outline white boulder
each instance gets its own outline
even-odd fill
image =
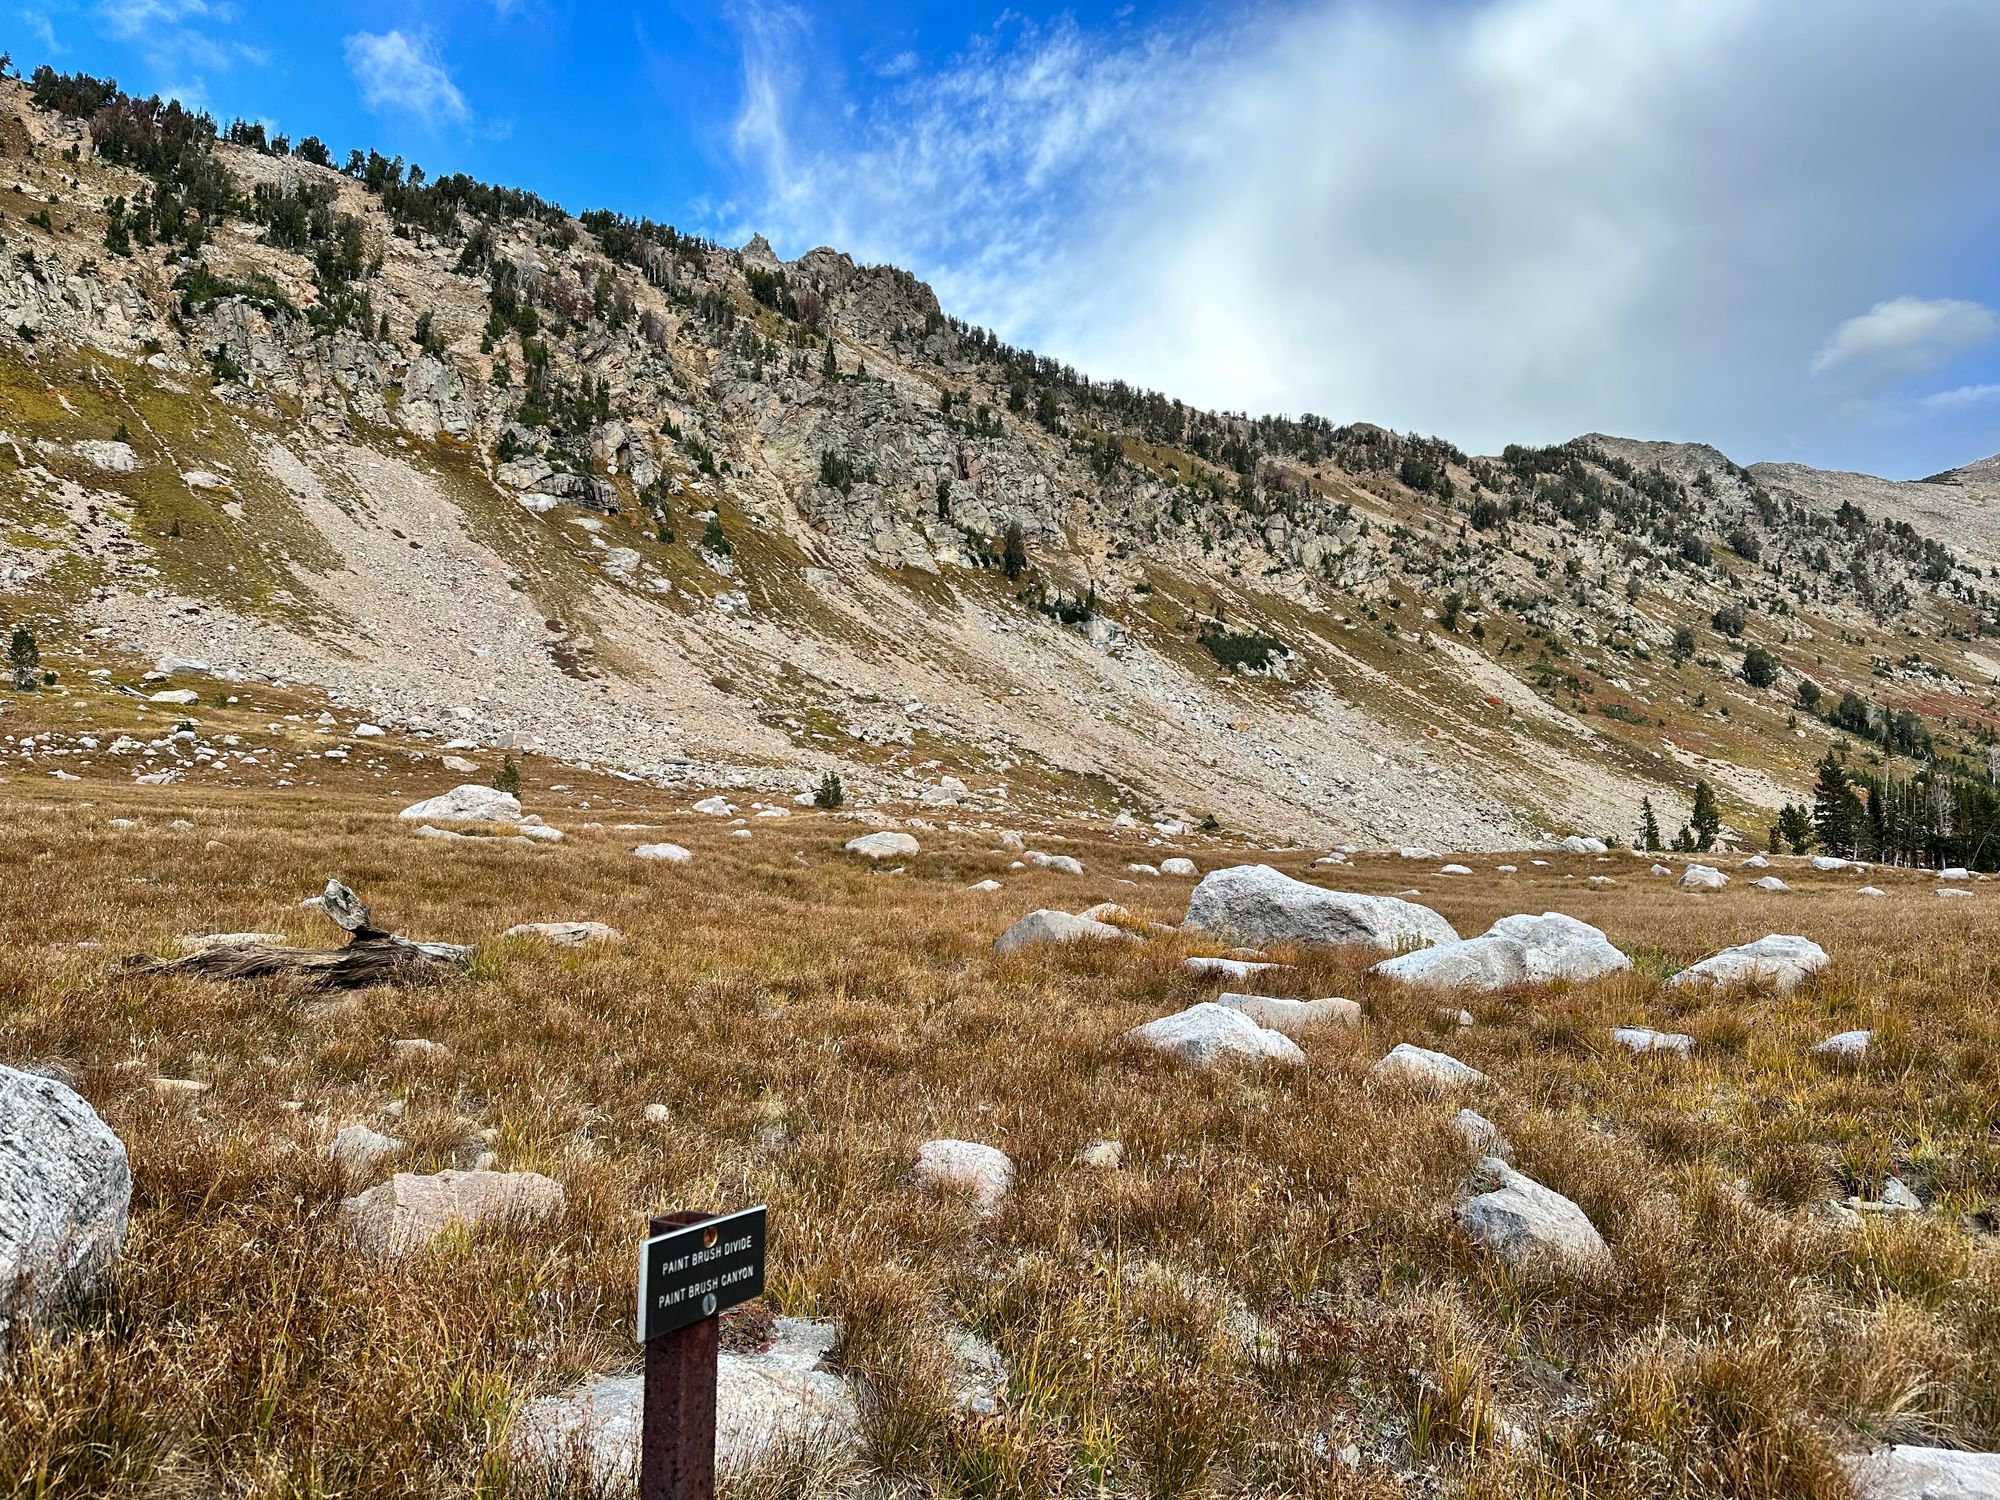
[[[517,824],[522,818],[521,804],[515,796],[492,787],[467,783],[405,808],[398,816],[403,820],[424,822],[445,821],[487,822]]]
[[[1883,1450],[1844,1460],[1856,1500],[2000,1500],[2000,1453],[1956,1450],[1897,1444]]]
[[[1193,1067],[1206,1068],[1236,1059],[1271,1060],[1294,1064],[1304,1062],[1304,1054],[1288,1036],[1261,1026],[1242,1011],[1212,1002],[1201,1002],[1182,1011],[1138,1026],[1128,1033],[1128,1039]]]
[[[1602,854],[1607,852],[1607,844],[1602,840],[1595,837],[1572,835],[1561,840],[1559,847],[1565,852],[1577,854]]]
[[[1163,876],[1193,878],[1199,873],[1192,859],[1176,856],[1161,860],[1158,872]]]
[[[1295,1039],[1316,1028],[1327,1026],[1352,1026],[1360,1023],[1361,1007],[1354,1001],[1339,997],[1300,1000],[1224,992],[1215,1003],[1242,1013],[1258,1025]]]
[[[1030,947],[1094,940],[1128,939],[1132,936],[1119,928],[1091,918],[1051,909],[1038,909],[1027,914],[1007,929],[994,943],[992,951],[1003,954]]]
[[[6,1323],[12,1318],[44,1319],[69,1297],[89,1292],[119,1251],[127,1226],[132,1183],[125,1147],[85,1099],[58,1081],[0,1065],[0,1347],[4,1347]]]
[[[1610,1032],[1614,1043],[1635,1054],[1654,1053],[1669,1053],[1685,1056],[1691,1053],[1694,1043],[1692,1037],[1681,1033],[1661,1032],[1642,1027],[1617,1027]]]
[[[683,847],[672,843],[654,843],[634,847],[633,854],[640,859],[662,861],[677,864],[688,863],[692,857],[689,851]]]
[[[919,842],[913,835],[898,831],[880,831],[860,836],[847,842],[843,847],[846,852],[857,854],[872,860],[912,855],[920,851]]]
[[[722,1475],[746,1475],[771,1453],[859,1446],[862,1414],[846,1381],[826,1365],[839,1336],[836,1325],[782,1317],[775,1321],[770,1348],[751,1354],[724,1349],[718,1357],[716,1403],[716,1465]],[[644,1407],[644,1376],[636,1374],[595,1378],[567,1392],[527,1402],[508,1431],[514,1458],[563,1475],[589,1494],[633,1493],[637,1482]]]
[[[578,947],[595,942],[616,942],[622,940],[622,934],[607,924],[594,921],[547,921],[517,924],[503,932],[504,937],[537,938],[559,946]]]
[[[1813,1055],[1826,1060],[1856,1062],[1865,1059],[1872,1040],[1872,1031],[1868,1029],[1856,1029],[1835,1034],[1813,1045],[1810,1050]]]
[[[1365,945],[1392,952],[1401,948],[1457,941],[1457,932],[1435,910],[1400,899],[1333,891],[1291,878],[1266,865],[1243,865],[1215,871],[1202,878],[1191,893],[1183,926],[1187,930],[1258,944],[1288,942],[1336,945]]]
[[[1690,890],[1720,890],[1728,884],[1728,875],[1713,867],[1696,863],[1688,865],[1676,883],[1678,888]]]
[[[1370,1068],[1367,1078],[1371,1083],[1457,1089],[1486,1084],[1491,1081],[1483,1073],[1446,1054],[1401,1042]]]
[[[1756,880],[1751,884],[1756,888],[1770,892],[1786,892],[1791,889],[1783,880],[1775,876],[1767,875]]]
[[[1584,982],[1631,967],[1631,960],[1611,944],[1600,929],[1563,914],[1550,912],[1538,916],[1520,915],[1503,918],[1482,936],[1407,953],[1376,964],[1371,972],[1412,984],[1488,991],[1562,978]]]
[[[383,1259],[417,1251],[451,1225],[475,1226],[491,1223],[527,1224],[558,1212],[565,1201],[562,1185],[538,1173],[448,1170],[430,1175],[402,1173],[360,1195],[343,1200],[341,1209],[363,1251]]]
[[[1675,974],[1670,981],[1671,986],[1728,984],[1769,981],[1779,993],[1786,993],[1830,962],[1827,953],[1817,944],[1803,937],[1772,934],[1748,944],[1726,949]]]

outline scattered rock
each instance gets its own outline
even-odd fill
[[[1791,889],[1783,880],[1775,876],[1764,876],[1752,882],[1754,887],[1770,892],[1786,892]]]
[[[1108,1171],[1121,1169],[1126,1150],[1120,1141],[1113,1139],[1101,1139],[1092,1142],[1081,1151],[1077,1158],[1078,1164],[1094,1170]]]
[[[1602,840],[1594,837],[1571,835],[1562,839],[1559,846],[1564,852],[1580,854],[1603,854],[1607,852],[1607,844]]]
[[[521,821],[522,809],[517,797],[495,788],[468,783],[405,808],[399,815],[401,819],[411,821],[458,821],[515,824]]]
[[[90,1292],[119,1250],[127,1227],[132,1182],[125,1147],[86,1101],[66,1085],[48,1077],[0,1066],[0,1348],[5,1348],[7,1323],[14,1317],[43,1321],[66,1299]]]
[[[1884,897],[1886,893],[1883,889],[1869,885],[1857,889],[1855,893],[1859,897],[1876,898]]]
[[[1296,880],[1268,866],[1245,865],[1212,872],[1201,879],[1191,894],[1183,927],[1190,931],[1257,943],[1293,942],[1336,945],[1357,944],[1392,952],[1406,946],[1457,942],[1457,932],[1434,910],[1399,899],[1333,891]]]
[[[1857,1500],[2000,1500],[2000,1453],[1965,1451],[1897,1444],[1877,1452],[1845,1459],[1848,1475]]]
[[[1635,1054],[1652,1053],[1669,1053],[1684,1056],[1691,1054],[1694,1043],[1692,1037],[1681,1033],[1661,1032],[1642,1027],[1617,1027],[1610,1032],[1613,1042]]]
[[[1224,992],[1215,1003],[1240,1012],[1259,1025],[1295,1039],[1316,1028],[1330,1025],[1351,1026],[1360,1024],[1361,1008],[1355,1001],[1338,997],[1302,1000],[1229,993]]]
[[[724,797],[717,795],[703,799],[692,804],[692,811],[713,817],[729,817],[735,815],[737,808]]]
[[[156,692],[150,695],[151,702],[167,705],[185,706],[199,703],[199,693],[191,689],[171,689]]]
[[[1001,882],[988,878],[974,883],[966,888],[969,892],[980,893],[990,893],[999,891],[1003,888]]]
[[[1271,1060],[1302,1064],[1305,1055],[1289,1037],[1261,1026],[1242,1011],[1212,1002],[1203,1002],[1171,1015],[1143,1024],[1126,1034],[1130,1041],[1159,1052],[1189,1066],[1205,1068],[1236,1059]]]
[[[1690,890],[1720,890],[1728,884],[1728,876],[1716,868],[1700,864],[1689,864],[1675,884],[1680,888]]]
[[[1051,869],[1064,873],[1081,876],[1084,872],[1084,868],[1080,862],[1071,856],[1063,855],[1052,855],[1037,851],[1029,851],[1024,856],[1027,865]]]
[[[847,842],[844,846],[846,852],[861,855],[872,860],[917,854],[921,850],[918,840],[910,834],[896,831],[882,831],[861,836]]]
[[[502,937],[529,937],[538,938],[559,946],[578,947],[594,942],[617,942],[622,940],[622,934],[606,924],[594,921],[544,921],[518,924],[506,930]]]
[[[1609,943],[1602,930],[1561,913],[1548,912],[1540,916],[1517,915],[1502,919],[1481,936],[1396,956],[1375,965],[1371,972],[1412,984],[1488,991],[1560,978],[1587,981],[1631,967],[1631,960]]]
[[[1367,1076],[1370,1083],[1412,1085],[1450,1089],[1457,1089],[1490,1083],[1486,1075],[1446,1054],[1401,1042],[1370,1068]]]
[[[1439,875],[1460,876],[1468,876],[1474,873],[1469,867],[1462,864],[1452,863],[1441,866]]]
[[[1024,916],[1006,930],[994,943],[993,952],[1003,954],[1030,947],[1090,940],[1137,939],[1118,927],[1086,917],[1051,909],[1039,909]]]
[[[1935,895],[1940,898],[1971,899],[1973,893],[1969,891],[1952,887],[1944,887],[1936,890]]]
[[[1191,956],[1183,960],[1181,967],[1188,972],[1221,977],[1226,980],[1241,981],[1259,973],[1276,970],[1284,966],[1273,963],[1242,960],[1223,957]]]
[[[1193,878],[1199,873],[1193,860],[1183,857],[1171,857],[1160,861],[1159,872],[1162,876]]]
[[[683,847],[672,843],[657,843],[638,846],[632,851],[639,859],[663,861],[676,864],[688,863],[692,857],[689,851]]]
[[[1503,1264],[1516,1269],[1550,1268],[1588,1274],[1609,1268],[1611,1254],[1598,1231],[1579,1205],[1510,1167],[1496,1156],[1480,1160],[1467,1186],[1471,1194],[1459,1207],[1456,1217],[1469,1238],[1495,1255]]]
[[[329,1157],[349,1179],[356,1179],[369,1175],[379,1163],[396,1155],[405,1148],[405,1141],[376,1131],[364,1124],[356,1123],[344,1127],[335,1133],[329,1147]]]
[[[1768,980],[1779,993],[1787,993],[1830,961],[1821,946],[1802,937],[1772,934],[1755,941],[1722,951],[1673,975],[1670,984],[1677,987],[1693,984],[1724,985]]]
[[[1459,1110],[1448,1126],[1465,1146],[1469,1154],[1476,1160],[1490,1157],[1500,1159],[1511,1164],[1516,1156],[1512,1144],[1500,1129],[1484,1116],[1476,1111],[1467,1108]]]
[[[979,1143],[949,1138],[929,1141],[920,1146],[910,1179],[920,1184],[966,1192],[981,1212],[991,1214],[1012,1187],[1016,1170],[1010,1159],[997,1148]]]
[[[861,1415],[854,1396],[843,1379],[825,1366],[839,1335],[833,1324],[781,1317],[776,1319],[770,1349],[748,1354],[725,1349],[718,1358],[715,1462],[723,1474],[748,1472],[770,1453],[817,1447],[852,1448],[860,1443]],[[566,1393],[527,1402],[509,1431],[515,1458],[580,1477],[591,1493],[632,1493],[637,1483],[644,1399],[643,1374],[596,1378]]]
[[[341,1208],[363,1250],[376,1257],[393,1257],[419,1250],[453,1223],[470,1227],[496,1223],[531,1223],[561,1210],[564,1197],[562,1185],[540,1174],[447,1170],[430,1176],[401,1173],[360,1195],[343,1200]]]
[[[1859,1062],[1865,1058],[1872,1042],[1872,1030],[1858,1029],[1837,1033],[1810,1047],[1812,1055],[1828,1060],[1851,1062]]]

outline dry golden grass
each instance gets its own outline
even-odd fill
[[[1303,953],[1271,992],[1358,998],[1366,1023],[1309,1041],[1309,1068],[1189,1073],[1120,1045],[1125,1029],[1215,992],[1177,967],[1187,940],[991,955],[991,938],[1027,909],[1117,899],[1143,918],[1179,920],[1188,882],[1118,883],[1142,844],[1069,829],[1086,877],[1009,869],[986,836],[930,832],[904,874],[876,873],[839,850],[854,824],[811,814],[753,825],[749,841],[661,794],[532,766],[527,802],[571,833],[561,846],[513,850],[415,840],[381,781],[283,793],[9,780],[0,786],[0,1059],[65,1067],[131,1150],[133,1229],[107,1288],[11,1355],[0,1385],[0,1483],[9,1493],[324,1496],[540,1493],[502,1457],[509,1416],[526,1398],[629,1363],[632,1248],[649,1211],[771,1204],[772,1304],[843,1323],[840,1358],[866,1391],[868,1445],[857,1468],[805,1464],[744,1484],[743,1494],[1842,1496],[1836,1454],[1873,1437],[2000,1444],[2000,1252],[1982,1231],[2000,1202],[1999,898],[1938,902],[1919,878],[1882,874],[1890,900],[1855,899],[1852,878],[1798,872],[1792,895],[1675,893],[1626,856],[1448,878],[1414,862],[1368,858],[1336,883],[1379,893],[1414,885],[1465,933],[1512,912],[1560,909],[1602,926],[1639,967],[1600,984],[1469,1000],[1473,1028],[1439,1023],[1435,999],[1363,977],[1369,954]],[[1613,1246],[1615,1271],[1593,1284],[1506,1275],[1465,1244],[1449,1216],[1464,1164],[1444,1123],[1461,1102],[1370,1094],[1365,1069],[1397,1040],[1444,1047],[1497,1081],[1478,1104],[1514,1138],[1524,1170],[1580,1202]],[[198,931],[273,929],[318,945],[337,935],[297,901],[333,875],[353,885],[398,932],[483,945],[467,978],[317,1003],[277,988],[114,978],[111,960]],[[468,1164],[482,1150],[565,1183],[567,1210],[535,1231],[453,1236],[389,1268],[365,1260],[344,1239],[326,1133],[359,1120],[407,1138],[409,1170]],[[1794,995],[1669,993],[1663,974],[1718,947],[1778,930],[1819,939],[1835,963]],[[1019,1165],[1017,1188],[991,1220],[905,1180],[917,1144],[938,1135],[995,1143]],[[943,1329],[956,1318],[992,1339],[1012,1372],[1005,1415],[975,1422],[942,1396]],[[1933,1210],[1852,1229],[1813,1206],[1897,1173]],[[627,942],[566,951],[495,936],[518,920],[606,920]],[[1635,1060],[1607,1046],[1606,1028],[1633,1021],[1699,1037],[1692,1061]],[[1858,1025],[1878,1032],[1864,1068],[1822,1067],[1807,1046]],[[1078,1150],[1104,1135],[1126,1144],[1123,1171],[1077,1167]],[[695,851],[689,867],[634,861],[631,845],[666,838]],[[385,1043],[418,1035],[446,1044],[445,1057],[394,1062]],[[156,1097],[159,1074],[213,1084],[191,1098]],[[578,828],[596,817],[658,823],[649,834]]]

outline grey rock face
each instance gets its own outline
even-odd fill
[[[0,1338],[8,1317],[44,1318],[68,1296],[89,1290],[119,1250],[127,1226],[132,1183],[124,1146],[88,1103],[63,1083],[0,1065]]]
[[[1290,942],[1332,945],[1364,945],[1387,951],[1409,946],[1457,942],[1458,936],[1446,920],[1430,909],[1401,899],[1332,891],[1297,880],[1267,866],[1249,864],[1212,872],[1200,881],[1191,894],[1184,929],[1259,944]]]

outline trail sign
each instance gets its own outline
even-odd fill
[[[714,1500],[720,1312],[759,1296],[764,1290],[766,1209],[762,1206],[718,1218],[688,1212],[655,1217],[640,1250],[636,1331],[645,1351],[640,1461],[640,1500]]]
[[[643,1342],[680,1329],[763,1294],[765,1282],[766,1207],[760,1206],[736,1213],[679,1225],[648,1238],[641,1245],[638,1286],[637,1337]]]

